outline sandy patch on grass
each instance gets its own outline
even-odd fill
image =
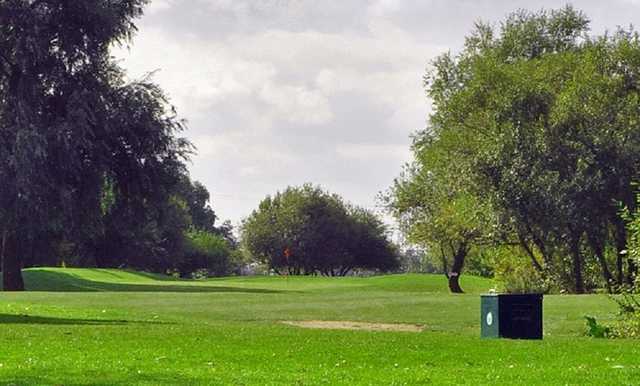
[[[379,331],[390,331],[413,332],[421,332],[424,328],[424,326],[413,324],[401,324],[379,323],[358,322],[352,321],[330,321],[311,320],[307,321],[281,321],[285,324],[304,328],[325,329],[356,330]]]

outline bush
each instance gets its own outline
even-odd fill
[[[610,325],[610,332],[609,337],[626,338],[640,338],[640,299],[634,294],[626,291],[619,295],[611,296],[611,299],[617,303],[619,310],[619,318],[617,322]]]
[[[621,294],[610,298],[617,303],[619,310],[620,317],[617,323],[612,325],[612,336],[616,337],[631,338],[640,338],[640,297],[636,294],[640,288],[640,276],[636,275],[632,286],[620,286]],[[628,235],[627,244],[627,254],[630,260],[636,264],[636,267],[640,262],[640,208],[632,212],[627,208],[623,208],[622,217],[625,221]],[[636,198],[636,202],[640,205],[640,194]]]
[[[634,313],[623,316],[620,320],[613,324],[609,326],[611,328],[611,332],[609,336],[613,338],[640,338],[640,313]]]
[[[610,298],[617,303],[619,310],[619,317],[617,321],[608,325],[603,325],[596,323],[595,318],[584,316],[587,321],[587,335],[598,338],[640,338],[640,300],[638,296],[627,291],[619,295],[614,295]]]
[[[196,273],[197,277],[208,276],[223,276],[229,274],[233,269],[231,256],[233,252],[229,243],[224,237],[209,232],[201,231],[191,231],[186,233],[186,247],[183,261],[180,267],[180,272],[183,277]]]

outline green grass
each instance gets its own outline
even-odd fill
[[[365,278],[342,278],[254,277],[190,281],[120,270],[74,269],[33,269],[24,271],[28,293],[0,293],[0,384],[104,385],[247,384],[377,384],[390,385],[413,384],[640,384],[640,342],[629,340],[598,340],[583,336],[585,314],[594,315],[600,321],[613,318],[617,307],[604,295],[544,297],[544,341],[484,340],[479,339],[479,295],[493,286],[490,280],[462,276],[461,283],[467,295],[448,295],[444,277],[432,275],[395,275]],[[308,320],[312,319],[418,323],[428,327],[421,333],[320,330],[303,329],[278,323],[282,320]]]

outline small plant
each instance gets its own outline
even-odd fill
[[[619,310],[619,321],[612,326],[611,336],[625,338],[636,338],[640,337],[640,299],[638,295],[631,292],[630,288],[624,288],[619,296],[610,296],[611,299],[617,303]]]
[[[587,327],[586,335],[596,338],[606,338],[611,337],[612,332],[610,327],[602,325],[597,322],[595,317],[585,316]]]

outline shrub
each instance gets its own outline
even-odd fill
[[[620,295],[611,297],[611,299],[617,303],[619,309],[620,317],[619,321],[612,326],[612,335],[616,337],[635,338],[640,337],[640,296],[636,294],[640,287],[640,277],[635,276],[634,281],[632,286],[622,286]],[[637,266],[640,262],[640,210],[636,209],[632,213],[628,208],[624,208],[622,212],[622,217],[626,223],[626,229],[628,234],[627,245],[627,254],[630,260],[629,263],[634,262]],[[640,205],[640,195],[636,197],[636,202]]]
[[[636,339],[640,337],[640,313],[636,313],[627,315],[622,318],[618,321],[610,326],[611,330],[609,337],[616,338],[636,338]]]
[[[181,276],[185,276],[196,273],[198,277],[202,277],[206,271],[206,276],[221,276],[229,274],[232,270],[231,257],[233,253],[228,241],[223,237],[209,232],[201,231],[191,231],[186,233],[186,247],[184,259],[180,267]]]
[[[623,294],[611,296],[611,299],[617,303],[619,310],[619,319],[610,325],[601,325],[596,322],[594,318],[586,317],[588,326],[587,335],[595,337],[620,338],[640,338],[640,300],[638,296],[626,290]]]
[[[611,296],[611,299],[617,303],[619,311],[619,317],[618,321],[610,326],[610,337],[631,338],[636,338],[640,337],[640,300],[637,295],[636,295],[626,290],[619,295]]]
[[[467,274],[483,277],[491,278],[495,276],[496,258],[496,249],[500,249],[500,247],[495,248],[480,248],[476,251],[472,250],[467,257],[465,269]]]

